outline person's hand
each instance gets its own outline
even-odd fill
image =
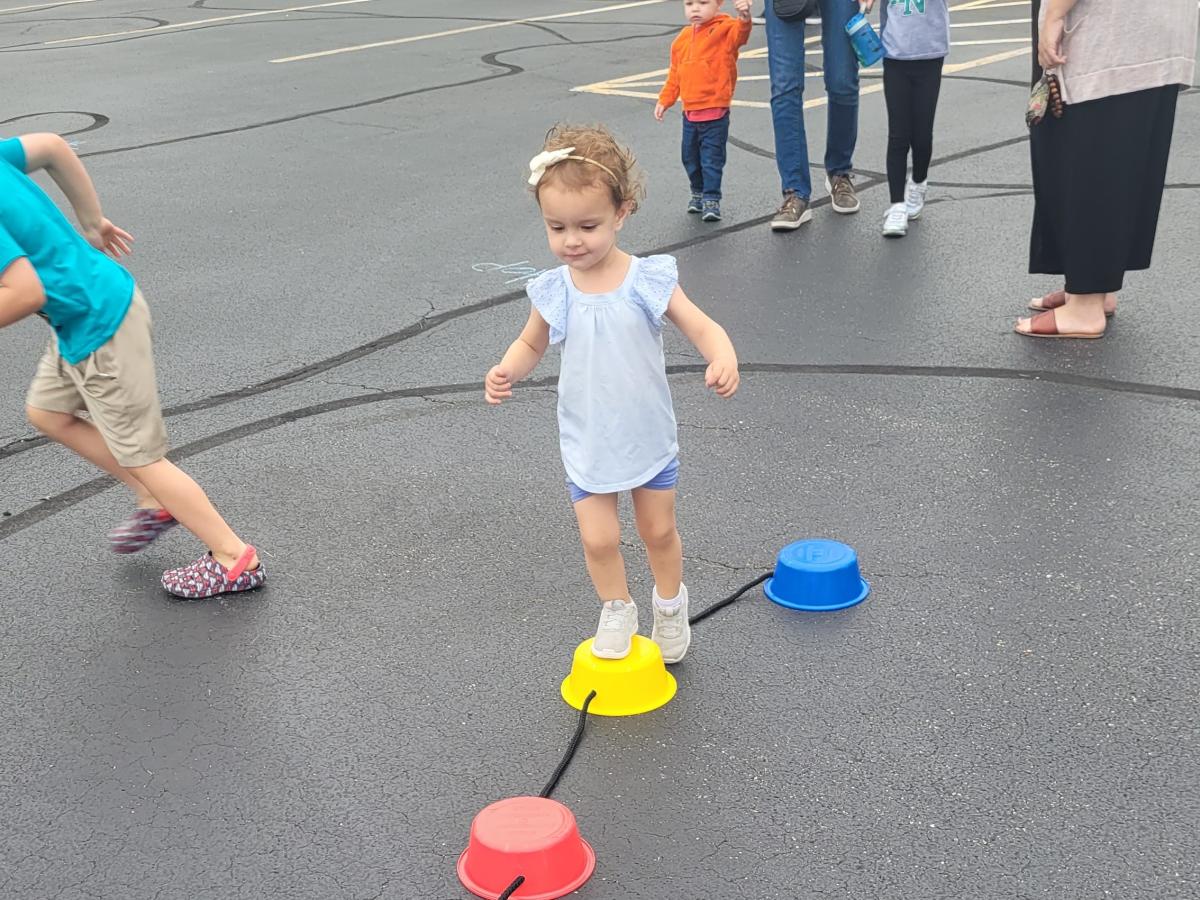
[[[718,396],[727,399],[737,391],[740,381],[736,360],[718,358],[712,361],[707,368],[705,376],[706,386],[714,389]]]
[[[750,18],[752,5],[751,0],[734,0],[734,5],[741,18]]]
[[[485,380],[485,398],[489,404],[498,405],[504,400],[512,397],[512,386],[509,374],[498,365],[488,371]]]
[[[662,103],[656,103],[654,111],[654,116],[658,122],[662,122],[663,121],[666,108]]]
[[[860,0],[859,7],[860,5],[860,11],[864,14],[868,14],[873,10],[876,0]]]
[[[115,258],[132,253],[133,236],[126,231],[116,226],[106,218],[101,218],[99,223],[93,227],[85,228],[82,233],[91,246]]]
[[[1039,34],[1038,60],[1043,69],[1050,69],[1064,64],[1067,60],[1062,51],[1062,45],[1065,23],[1062,17],[1053,17],[1048,16]]]

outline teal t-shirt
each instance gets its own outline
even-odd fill
[[[41,312],[55,330],[60,355],[71,364],[79,363],[104,344],[116,333],[132,301],[134,282],[132,275],[118,263],[91,247],[35,182],[25,174],[26,156],[20,139],[0,140],[0,273],[18,258],[27,257],[42,281],[46,300]]]

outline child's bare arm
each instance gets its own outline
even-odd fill
[[[544,354],[549,344],[549,325],[535,308],[531,308],[529,318],[517,340],[512,343],[500,362],[489,371],[485,378],[485,395],[487,402],[495,405],[512,396],[512,387],[531,373]]]
[[[19,257],[11,262],[0,274],[0,328],[6,327],[39,311],[45,302],[44,289],[35,269],[26,257]]]
[[[695,305],[677,285],[667,305],[666,317],[675,324],[709,363],[706,373],[706,385],[715,389],[718,395],[724,398],[731,397],[736,391],[740,382],[737,357],[732,343],[724,329]]]
[[[73,208],[84,236],[93,247],[104,251],[115,257],[130,253],[131,235],[113,224],[103,216],[100,201],[90,178],[81,161],[64,139],[52,133],[27,134],[20,138],[26,157],[26,172],[45,170],[62,191]]]

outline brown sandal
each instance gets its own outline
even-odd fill
[[[1028,305],[1029,309],[1040,312],[1054,310],[1066,304],[1066,294],[1065,290],[1057,290],[1049,293],[1040,298],[1034,297]],[[1105,314],[1106,318],[1112,318],[1116,313],[1105,310]]]
[[[1072,339],[1097,339],[1104,336],[1104,332],[1096,333],[1085,333],[1075,332],[1065,333],[1058,330],[1055,310],[1051,309],[1030,318],[1030,331],[1022,331],[1014,325],[1014,331],[1021,335],[1034,337]]]

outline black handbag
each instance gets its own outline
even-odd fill
[[[820,14],[819,0],[770,0],[773,4],[774,14],[781,20],[803,20],[811,18],[819,18]]]

